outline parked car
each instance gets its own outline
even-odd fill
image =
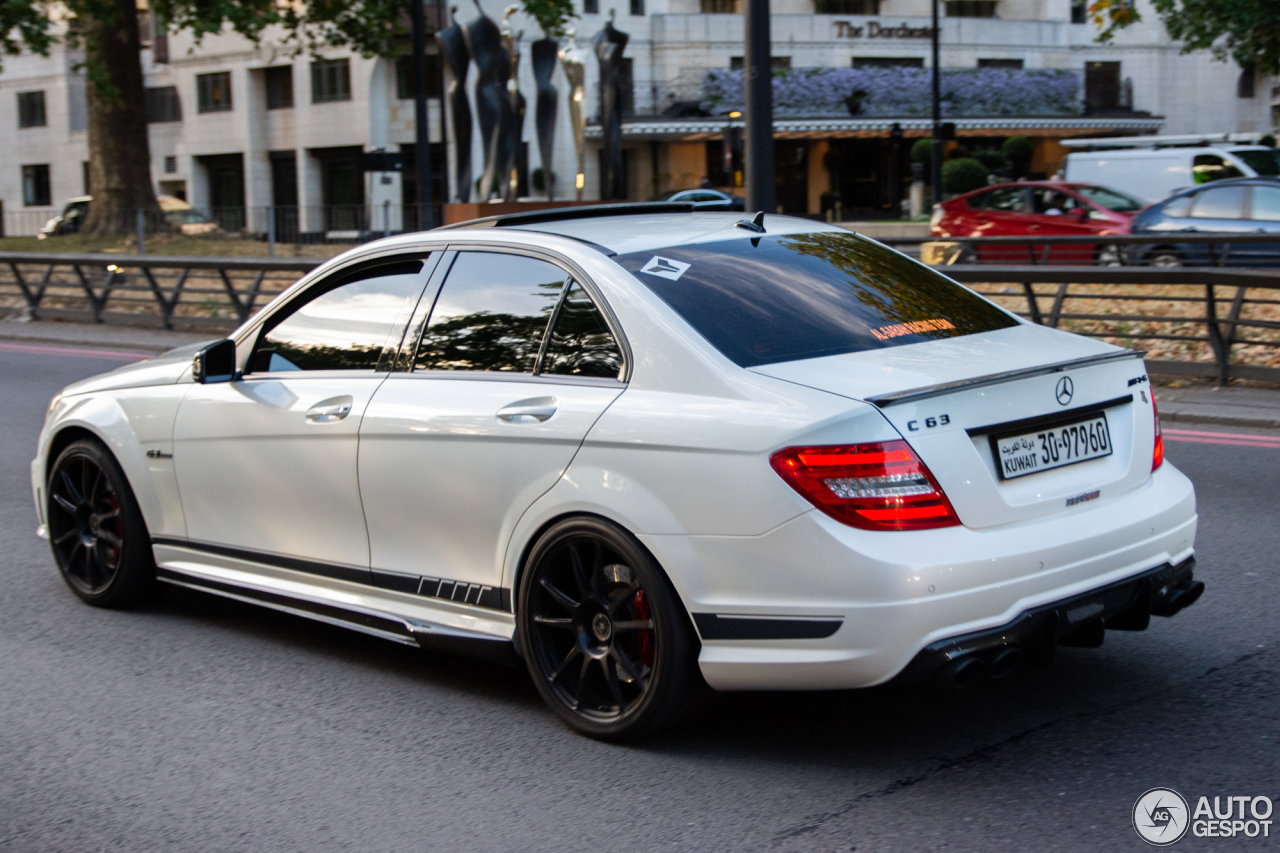
[[[839,689],[909,681],[960,686],[982,676],[1005,677],[1023,660],[1048,663],[1059,645],[1097,647],[1110,629],[1139,630],[1195,601],[1204,585],[1193,578],[1196,511],[1193,484],[1164,459],[1159,423],[1140,353],[1025,321],[903,254],[836,226],[794,217],[693,211],[582,207],[494,218],[371,242],[320,265],[223,341],[191,347],[68,386],[51,401],[30,473],[42,531],[69,588],[89,605],[123,606],[164,582],[264,605],[400,642],[521,659],[547,704],[573,728],[599,738],[633,737],[679,720],[708,690]],[[1153,654],[1151,645],[1123,649],[1134,667]]]
[[[698,209],[715,210],[744,211],[745,207],[744,199],[718,190],[707,188],[665,192],[655,197],[652,201],[693,202],[698,205]]]
[[[157,201],[166,223],[188,236],[211,235],[219,230],[218,224],[183,200],[169,195],[157,195]],[[45,239],[52,236],[79,232],[93,196],[81,196],[69,200],[60,214],[48,220],[37,234],[37,239]],[[124,223],[128,228],[133,223]]]
[[[1241,177],[1272,177],[1280,175],[1280,150],[1261,146],[1225,145],[1219,146],[1173,147],[1073,152],[1067,155],[1064,176],[1068,182],[1089,182],[1112,187],[1151,204],[1187,188],[1219,180]]]
[[[1178,234],[1264,234],[1280,236],[1280,182],[1266,179],[1234,179],[1182,192],[1165,201],[1150,207],[1133,218],[1132,229],[1133,234],[1150,234],[1160,241],[1132,247],[1132,262],[1147,265],[1169,267],[1188,265],[1280,266],[1280,243],[1179,243]]]
[[[61,213],[47,220],[37,234],[37,239],[47,239],[48,237],[72,233],[78,233],[83,222],[83,218],[87,211],[88,205],[92,199],[91,195],[72,198],[67,201]]]
[[[1108,187],[1089,184],[1028,181],[1002,184],[973,191],[935,206],[931,226],[935,237],[984,237],[1121,235],[1128,233],[1131,217],[1144,206],[1140,200]],[[1123,258],[1116,244],[1101,244],[1039,246],[1029,245],[980,245],[963,249],[958,262],[1005,263],[1082,263],[1119,264]]]

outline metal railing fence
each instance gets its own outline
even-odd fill
[[[1280,233],[1212,233],[1180,231],[1121,235],[964,237],[886,237],[874,239],[932,263],[947,266],[1015,264],[1020,265],[1086,265],[1115,266],[1280,268]]]

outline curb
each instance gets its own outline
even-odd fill
[[[1268,429],[1280,429],[1280,417],[1273,418],[1261,417],[1244,417],[1178,412],[1167,412],[1163,407],[1160,411],[1161,424],[1178,423]]]

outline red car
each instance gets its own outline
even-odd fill
[[[1100,235],[1129,234],[1131,218],[1146,204],[1111,188],[1088,184],[1020,181],[982,188],[944,202],[934,208],[931,229],[934,237],[984,237]],[[960,262],[1002,263],[1094,263],[1116,265],[1121,264],[1121,252],[1117,245],[979,245],[961,252]]]

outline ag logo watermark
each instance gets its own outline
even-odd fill
[[[1189,831],[1195,838],[1269,838],[1273,803],[1268,796],[1215,796],[1212,801],[1206,796],[1199,797],[1193,811],[1182,796],[1172,789],[1160,787],[1148,790],[1135,802],[1132,814],[1132,823],[1139,836],[1154,846],[1169,846],[1182,839]]]
[[[1155,846],[1166,846],[1175,843],[1186,834],[1190,821],[1188,806],[1184,798],[1177,792],[1168,788],[1153,788],[1144,793],[1134,804],[1132,818],[1133,826],[1142,839]]]

